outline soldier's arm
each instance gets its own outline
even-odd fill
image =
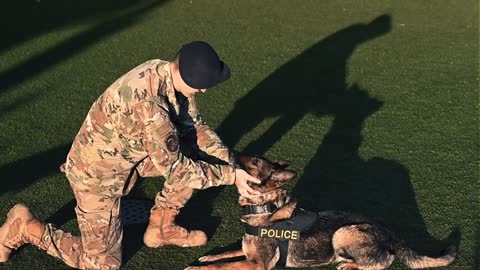
[[[186,137],[196,138],[196,143],[200,151],[198,155],[206,154],[212,156],[230,164],[233,164],[233,160],[230,159],[231,152],[223,143],[219,137],[204,121],[198,111],[195,98],[189,98],[189,107],[188,109],[189,117],[184,117],[184,119],[189,119],[182,123],[184,127],[190,127],[189,129],[187,128]]]
[[[142,141],[144,148],[148,154],[156,168],[162,173],[168,183],[182,184],[189,187],[197,189],[203,189],[214,186],[225,185],[232,185],[235,181],[235,167],[228,165],[210,164],[203,161],[195,161],[183,155],[179,149],[179,143],[176,131],[169,118],[168,112],[161,107],[153,102],[137,106],[136,110],[139,118],[143,119],[143,125],[141,133]]]

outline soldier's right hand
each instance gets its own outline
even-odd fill
[[[235,185],[236,185],[241,196],[247,197],[247,198],[252,196],[253,195],[257,195],[261,193],[251,188],[248,184],[248,182],[257,183],[255,184],[260,184],[261,182],[260,180],[250,175],[245,171],[241,169],[237,168],[235,170],[235,178],[236,176]]]

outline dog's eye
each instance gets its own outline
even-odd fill
[[[254,158],[251,160],[253,165],[258,166],[258,159],[256,158]]]

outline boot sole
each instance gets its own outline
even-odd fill
[[[11,217],[15,216],[17,212],[27,212],[27,214],[31,215],[30,211],[29,211],[28,207],[23,204],[16,204],[16,205],[12,207],[9,211],[7,215],[7,218],[4,224],[0,229],[0,263],[3,263],[8,261],[11,253],[12,253],[12,249],[4,245],[4,241],[7,236],[6,228],[12,224],[15,219]]]
[[[0,244],[0,263],[4,263],[8,261],[12,250],[7,247],[4,246]]]
[[[148,230],[147,230],[144,235],[143,241],[145,245],[146,246],[150,248],[156,248],[161,247],[168,244],[166,241],[158,240],[155,239],[156,235],[155,233],[148,233]]]
[[[182,245],[179,245],[174,243],[170,243],[166,241],[158,242],[154,242],[144,241],[145,246],[146,246],[150,248],[158,248],[164,246],[170,245],[182,247],[192,247],[203,246],[204,244],[197,245],[191,246],[186,244]]]
[[[151,241],[147,239],[150,237],[144,237],[144,241],[143,241],[145,245],[146,246],[150,248],[157,248],[168,245],[172,245],[182,247],[191,247],[202,246],[206,244],[207,243],[203,244],[195,245],[191,246],[186,244],[182,245],[174,244],[176,243],[171,243],[167,241],[159,240],[161,241]]]
[[[195,245],[190,245],[186,244],[180,245],[175,243],[171,243],[167,241],[157,241],[157,242],[147,240],[144,238],[144,245],[150,248],[158,248],[164,246],[170,245],[182,247],[197,247],[206,245],[206,243],[203,243]]]
[[[11,222],[11,217],[16,208],[21,207],[26,207],[23,205],[18,204],[20,205],[16,205],[7,213],[7,218],[4,225],[0,228],[0,263],[4,263],[8,261],[11,253],[12,251],[13,250],[3,245],[3,242],[6,237],[7,232],[6,231],[7,226],[9,226]]]
[[[11,249],[5,246],[1,243],[6,236],[5,228],[5,224],[4,226],[0,227],[0,263],[4,263],[8,261],[11,253],[12,251]]]
[[[149,247],[150,248],[156,248],[161,247],[167,244],[163,242],[160,243],[156,242],[145,241],[144,239],[144,242],[145,246]]]

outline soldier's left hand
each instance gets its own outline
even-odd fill
[[[237,168],[235,171],[236,180],[235,181],[235,185],[236,185],[241,196],[247,197],[247,198],[252,196],[253,195],[257,195],[261,193],[248,186],[248,182],[259,184],[262,182],[260,180],[250,175],[245,171]]]

